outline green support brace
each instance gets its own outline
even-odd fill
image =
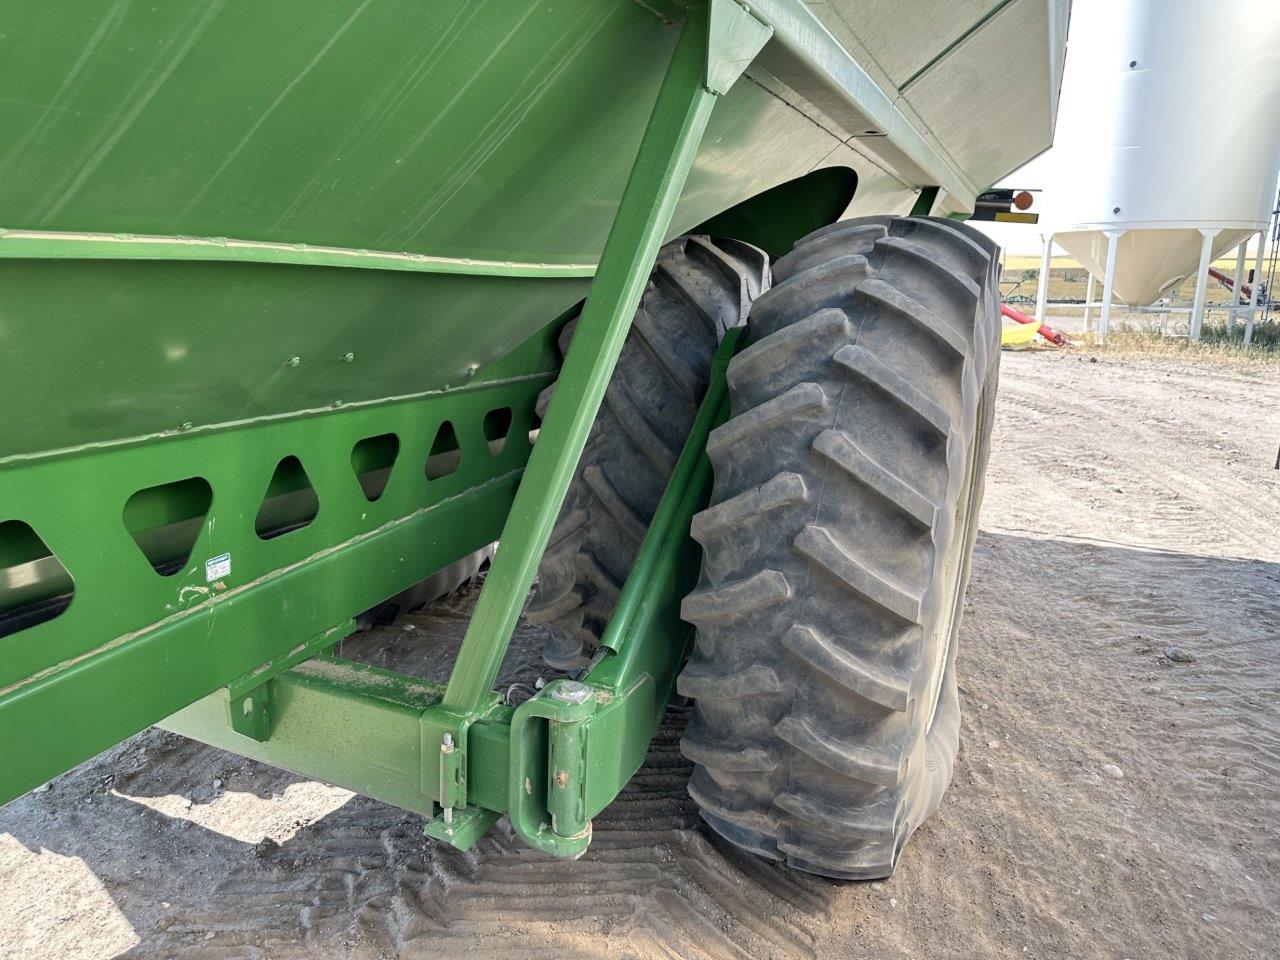
[[[225,692],[228,723],[238,734],[260,741],[269,740],[272,729],[272,694],[275,678],[287,670],[332,648],[355,630],[354,621],[348,620],[296,646],[285,654],[267,662],[227,685]]]
[[[726,370],[742,339],[744,329],[729,330],[713,361],[707,393],[611,617],[602,645],[612,653],[590,672],[583,683],[559,681],[517,708],[511,722],[508,815],[515,830],[528,844],[557,856],[579,857],[591,841],[591,817],[609,803],[642,762],[649,743],[658,728],[692,638],[692,628],[679,619],[680,602],[697,581],[700,553],[688,535],[691,518],[708,501],[712,469],[704,448],[710,431],[729,417]],[[546,719],[548,744],[545,782],[537,782],[529,769],[531,752],[525,745],[526,732],[535,717]]]
[[[637,639],[652,629],[661,601],[661,590],[680,561],[682,543],[687,540],[690,520],[709,493],[711,470],[704,451],[705,441],[713,428],[728,419],[726,370],[745,333],[744,327],[728,331],[712,362],[707,390],[691,429],[690,438],[678,459],[606,629],[601,645],[614,653],[593,670],[589,679],[617,690],[629,684],[642,643]],[[683,600],[683,594],[675,599],[676,607]]]
[[[772,31],[731,0],[712,0],[708,10],[693,10],[689,14],[659,92],[544,423],[500,540],[501,544],[471,620],[440,707],[423,720],[426,728],[440,740],[446,735],[463,744],[471,720],[492,702],[492,687],[546,544],[620,353],[643,288],[717,97],[729,88],[763,46]],[[465,790],[451,799],[465,800]]]
[[[937,199],[939,192],[939,186],[924,186],[920,191],[910,213],[910,216],[929,216]]]

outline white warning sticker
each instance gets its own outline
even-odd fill
[[[227,553],[207,560],[205,564],[206,582],[212,582],[229,577],[231,572],[231,555]]]

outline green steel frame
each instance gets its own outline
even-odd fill
[[[0,471],[0,503],[28,521],[67,571],[68,599],[32,644],[24,634],[0,638],[0,729],[9,733],[0,781],[3,802],[154,722],[251,757],[347,786],[430,817],[428,834],[466,848],[504,812],[528,843],[558,856],[579,856],[590,841],[590,822],[637,770],[665,709],[692,633],[678,617],[680,600],[696,580],[699,554],[687,534],[691,517],[707,497],[711,474],[703,449],[708,431],[728,412],[723,373],[741,332],[728,336],[716,357],[710,387],[621,596],[595,667],[580,681],[559,680],[513,710],[492,691],[493,683],[712,110],[769,40],[773,29],[734,0],[715,0],[689,13],[667,69],[536,443],[530,443],[536,396],[555,376],[553,323],[478,376],[472,366],[457,384],[424,394],[204,428],[185,423],[137,440],[17,458],[20,468]],[[497,538],[501,542],[447,686],[339,660],[331,650],[352,628],[351,616]],[[65,254],[58,237],[12,230],[0,238],[6,257],[229,261],[479,275],[510,283],[572,281],[591,268],[465,261],[298,246],[140,237],[80,236]],[[52,503],[43,490],[75,488],[77,497]]]
[[[7,732],[0,798],[9,799],[298,646],[498,537],[530,450],[528,438],[537,394],[555,375],[548,373],[491,380],[423,398],[334,414],[319,420],[302,418],[209,433],[190,433],[0,472],[0,501],[29,522],[75,578],[75,596],[56,620],[0,639],[0,723]],[[189,555],[227,557],[227,574],[190,561],[163,577],[117,519],[135,491],[192,479],[205,479],[215,494]],[[300,462],[321,506],[311,523],[264,541],[255,530],[255,514],[281,460]],[[351,464],[351,452],[366,438],[396,435],[401,463],[376,501],[370,502]],[[437,436],[457,436],[457,470],[430,480],[425,469]],[[496,457],[484,431],[484,419],[491,410],[513,411],[508,437]],[[50,500],[45,490],[77,489],[74,500]]]
[[[289,669],[269,668],[203,699],[162,722],[165,728],[281,767],[336,783],[429,817],[428,834],[466,849],[505,811],[518,833],[536,847],[561,856],[580,855],[590,840],[590,819],[608,804],[639,767],[668,702],[676,675],[692,639],[692,628],[679,620],[680,601],[697,581],[700,552],[687,535],[690,519],[709,496],[711,473],[704,449],[707,434],[729,414],[724,371],[742,333],[732,330],[715,359],[709,389],[603,639],[608,654],[580,681],[554,681],[535,698],[512,709],[493,694],[471,718],[465,741],[467,794],[447,818],[440,800],[442,773],[454,774],[460,741],[444,741],[432,719],[445,694],[445,685],[343,660],[326,651]],[[270,705],[270,725],[247,735],[234,729],[241,699],[253,691]],[[319,646],[331,649],[344,634],[342,627],[316,639]]]

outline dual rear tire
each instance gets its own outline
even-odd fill
[[[681,749],[696,764],[688,787],[709,827],[736,845],[812,873],[857,879],[888,876],[909,837],[938,805],[953,771],[959,728],[955,642],[976,530],[997,377],[1000,328],[995,246],[974,230],[946,219],[877,217],[839,222],[808,235],[769,270],[761,259],[738,257],[753,273],[738,286],[750,304],[747,345],[728,366],[731,419],[712,433],[707,448],[716,475],[710,506],[694,518],[692,534],[704,550],[701,584],[684,602],[682,616],[697,627],[696,647],[677,688],[696,703]],[[658,498],[706,380],[706,367],[722,329],[703,323],[696,356],[685,347],[672,350],[700,374],[683,393],[687,417],[671,424],[666,460],[649,457],[608,398],[546,557],[533,610],[553,624],[552,663],[580,662],[599,635]],[[639,318],[612,385],[637,383],[634,367],[663,367]],[[670,298],[668,345],[702,308],[684,295]],[[636,481],[616,498],[601,493],[600,478],[625,475]],[[663,282],[661,257],[642,315]],[[598,589],[596,567],[608,567],[609,590]],[[652,469],[643,478],[632,468],[645,461]]]
[[[949,221],[872,217],[839,223],[807,237],[774,266],[775,285],[752,306],[748,345],[729,365],[731,416],[707,441],[716,479],[710,507],[693,519],[692,534],[704,547],[702,585],[684,601],[683,617],[697,625],[697,646],[677,685],[696,705],[681,748],[696,765],[689,788],[709,826],[739,846],[824,876],[858,879],[888,876],[908,838],[937,807],[953,772],[960,724],[955,675],[956,637],[975,533],[997,376],[999,325],[994,248],[974,231]]]

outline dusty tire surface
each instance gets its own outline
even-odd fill
[[[696,765],[688,787],[709,827],[736,845],[812,873],[850,880],[888,876],[911,833],[935,810],[952,775],[960,730],[954,644],[974,542],[998,371],[1000,324],[995,245],[974,230],[946,219],[875,217],[837,223],[810,234],[774,266],[775,284],[750,311],[748,343],[728,367],[732,415],[707,441],[715,476],[711,505],[693,520],[692,534],[705,548],[701,586],[684,600],[683,617],[697,626],[696,648],[677,685],[696,703],[681,749]]]
[[[525,614],[528,620],[551,628],[544,656],[553,668],[568,670],[581,668],[596,648],[693,421],[706,388],[711,359],[726,330],[744,324],[751,303],[770,284],[768,257],[762,250],[736,241],[687,235],[662,247],[540,566],[536,589]],[[560,339],[561,352],[567,352],[577,321],[567,325]],[[544,411],[554,385],[538,401]]]

